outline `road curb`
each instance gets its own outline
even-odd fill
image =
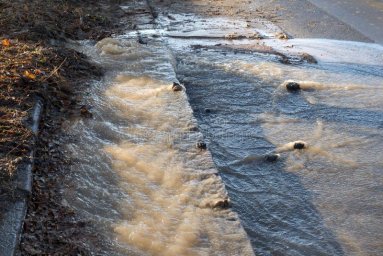
[[[27,203],[32,191],[32,172],[34,164],[35,147],[37,139],[39,124],[41,118],[43,107],[43,102],[41,99],[37,99],[33,109],[31,122],[29,126],[33,134],[32,145],[28,160],[24,163],[19,165],[17,169],[14,184],[15,189],[13,197],[6,201],[7,208],[2,219],[0,221],[0,256],[10,256],[15,255],[20,238],[21,232],[27,209]]]

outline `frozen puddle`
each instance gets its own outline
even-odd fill
[[[106,236],[105,244],[100,249],[104,255],[128,254],[134,255],[253,255],[252,248],[236,214],[229,209],[229,200],[222,181],[213,165],[210,153],[201,146],[197,147],[197,142],[204,142],[198,130],[184,88],[180,91],[173,91],[172,86],[177,80],[173,68],[174,60],[160,40],[153,40],[146,46],[137,43],[137,38],[127,39],[117,38],[103,40],[94,47],[85,45],[82,49],[108,70],[105,80],[89,91],[89,104],[93,106],[94,120],[80,120],[71,127],[71,131],[80,141],[67,146],[71,153],[77,156],[78,162],[73,168],[78,169],[77,176],[68,180],[68,186],[75,188],[76,194],[67,193],[68,201],[82,214],[96,222],[100,232]]]

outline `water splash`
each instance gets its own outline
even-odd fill
[[[222,181],[215,169],[208,151],[196,147],[196,142],[203,138],[196,128],[196,122],[188,105],[187,98],[184,90],[172,91],[172,85],[176,80],[171,57],[159,39],[150,47],[137,44],[132,40],[107,38],[97,43],[95,47],[85,45],[85,51],[100,63],[104,63],[109,72],[102,86],[91,94],[97,99],[94,103],[96,110],[96,120],[90,123],[101,122],[108,125],[89,127],[84,131],[92,133],[82,138],[83,145],[76,147],[76,154],[84,155],[92,148],[91,143],[101,151],[94,156],[86,156],[91,174],[96,176],[101,170],[115,177],[115,185],[122,197],[108,199],[114,202],[113,210],[118,212],[118,216],[96,211],[92,219],[108,219],[101,226],[102,233],[110,235],[109,248],[105,253],[123,253],[159,255],[253,255],[252,249],[235,213],[228,208],[230,201]],[[93,190],[89,186],[86,190],[70,200],[80,212],[93,207],[89,204],[97,203],[97,198],[89,194]],[[88,182],[89,174],[79,173],[77,184]],[[106,156],[100,168],[98,154]],[[87,203],[75,203],[82,197]],[[121,68],[128,61],[129,69]]]

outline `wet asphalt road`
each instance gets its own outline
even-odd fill
[[[383,0],[347,0],[339,1],[329,0],[308,0],[312,3],[329,14],[337,18],[341,21],[347,24],[376,43],[383,44]]]

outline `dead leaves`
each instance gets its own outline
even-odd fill
[[[17,85],[23,85],[26,83],[33,82],[38,80],[44,76],[44,70],[48,68],[38,62],[38,61],[44,52],[43,48],[36,44],[32,44],[24,43],[14,40],[4,39],[0,41],[0,87],[5,86],[9,87],[10,84]]]
[[[27,81],[35,81],[39,80],[39,81],[43,82],[49,78],[50,77],[45,77],[45,72],[40,70],[41,69],[36,69],[34,70],[25,70],[22,75],[23,79]]]
[[[27,70],[26,71],[25,70],[23,74],[24,78],[25,78],[29,80],[34,80],[36,79],[36,75],[32,73]]]
[[[10,40],[8,39],[3,39],[1,42],[3,47],[9,47],[11,44]]]

